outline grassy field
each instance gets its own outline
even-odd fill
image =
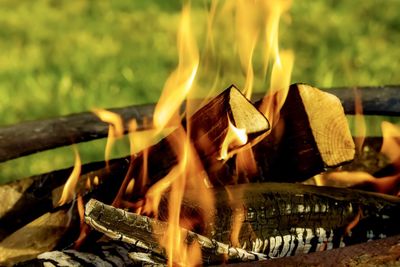
[[[57,116],[89,110],[95,107],[117,107],[157,101],[165,80],[177,64],[176,34],[181,8],[181,1],[124,1],[0,0],[0,126],[30,120]],[[320,87],[366,85],[400,84],[400,77],[397,73],[400,68],[400,15],[400,0],[376,1],[372,0],[334,1],[320,1],[302,0],[294,2],[289,14],[282,18],[280,30],[280,46],[294,50],[295,58],[292,82],[305,82]],[[223,35],[214,41],[223,48],[217,51],[219,61],[206,68],[200,62],[201,82],[198,86],[205,95],[209,87],[223,89],[233,82],[242,88],[244,81],[243,73],[238,66],[234,45],[224,46],[229,40]],[[69,147],[55,150],[0,164],[0,183],[41,172],[72,165],[74,155]],[[206,15],[209,1],[196,1],[192,6],[193,24],[201,53],[205,51]],[[78,146],[84,162],[103,159],[104,141],[97,141]],[[254,84],[257,91],[266,90],[267,82],[261,79]],[[122,141],[114,156],[126,153],[126,142]]]

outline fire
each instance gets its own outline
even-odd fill
[[[177,113],[182,103],[188,94],[193,84],[198,69],[199,61],[199,55],[195,41],[190,28],[190,5],[185,5],[182,12],[178,35],[178,41],[179,63],[177,69],[170,75],[165,84],[160,98],[154,112],[154,126],[158,129],[164,129],[167,124],[172,120],[179,120],[179,117]]]
[[[222,144],[220,155],[219,159],[225,160],[229,158],[229,153],[228,153],[230,148],[235,147],[241,146],[246,144],[248,140],[248,137],[245,129],[239,129],[237,128],[233,125],[228,116],[228,130],[225,138]]]
[[[271,81],[269,95],[264,98],[261,105],[259,109],[269,120],[270,124],[274,127],[276,126],[279,119],[279,113],[286,99],[288,92],[290,83],[290,79],[293,66],[294,58],[293,52],[289,51],[284,51],[276,57],[272,70],[271,77]]]
[[[400,127],[396,125],[386,121],[385,121],[381,124],[383,139],[383,143],[381,149],[381,153],[385,155],[389,160],[397,169],[398,170],[400,170]]]
[[[355,90],[355,136],[354,140],[356,148],[360,156],[362,153],[362,149],[366,134],[366,124],[365,119],[363,115],[363,109],[361,97],[360,92]]]
[[[75,194],[76,185],[77,185],[81,170],[81,160],[77,149],[74,145],[73,150],[74,148],[75,160],[74,167],[68,179],[64,186],[61,197],[58,203],[59,206],[63,205],[70,202],[74,199],[76,192]]]
[[[105,160],[108,167],[108,164],[109,158],[111,151],[116,139],[122,137],[124,133],[124,130],[122,118],[117,114],[103,109],[94,109],[93,111],[100,119],[101,120],[109,124],[109,128],[107,141],[105,151]]]

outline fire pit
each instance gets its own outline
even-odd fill
[[[0,261],[0,265],[35,266],[128,266],[132,265],[183,266],[230,264],[239,265],[336,265],[395,264],[400,260],[400,223],[399,127],[385,120],[386,116],[398,117],[400,113],[400,99],[397,95],[398,86],[320,89],[304,83],[289,84],[294,58],[292,51],[278,49],[278,21],[290,7],[290,1],[263,1],[248,3],[239,0],[233,4],[225,4],[221,11],[235,14],[240,66],[246,75],[243,88],[231,85],[221,92],[207,97],[188,97],[199,78],[200,58],[190,27],[190,5],[184,5],[178,32],[179,63],[176,70],[168,77],[158,103],[111,109],[97,109],[87,112],[16,124],[0,128],[0,162],[63,146],[72,146],[76,160],[72,167],[33,176],[0,186]],[[103,161],[82,164],[79,150],[74,144],[107,137]],[[263,44],[262,75],[271,75],[268,93],[253,93],[257,64],[256,51]],[[381,116],[381,136],[367,136],[363,130],[366,115]],[[124,136],[129,140],[130,153],[120,158],[111,158],[112,146]],[[210,22],[217,9],[211,4]],[[355,128],[348,121],[349,115],[353,115]],[[138,139],[144,149],[135,149]]]

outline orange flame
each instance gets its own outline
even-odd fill
[[[179,120],[178,112],[181,105],[188,94],[193,84],[197,72],[199,61],[199,56],[196,44],[191,32],[190,23],[190,6],[186,4],[183,8],[181,18],[178,34],[179,63],[177,68],[170,76],[167,80],[164,86],[163,91],[154,112],[154,126],[158,129],[163,129],[172,120]]]
[[[73,148],[75,156],[75,160],[74,167],[66,183],[65,183],[61,197],[58,203],[59,206],[63,205],[67,203],[68,203],[74,199],[76,192],[75,193],[77,183],[80,176],[81,168],[81,161],[78,150],[74,145]]]
[[[94,113],[103,121],[109,124],[109,128],[107,141],[105,151],[105,160],[108,167],[108,164],[109,158],[111,151],[116,139],[122,137],[124,132],[123,122],[121,117],[117,114],[103,109],[94,109],[93,112]]]
[[[361,95],[360,91],[354,90],[355,98],[355,136],[354,140],[356,148],[360,156],[362,153],[362,149],[366,134],[366,124],[365,119],[363,115],[363,109]]]
[[[225,138],[222,144],[219,159],[225,160],[229,158],[230,157],[229,153],[229,149],[233,147],[236,147],[241,146],[246,144],[248,140],[248,137],[245,129],[239,129],[237,128],[233,125],[228,116],[228,130]]]
[[[126,174],[119,190],[112,204],[113,206],[118,207],[120,206],[124,193],[125,194],[133,192],[134,178],[131,177],[131,172],[133,167],[134,151],[134,141],[133,135],[137,128],[137,124],[136,120],[131,120],[128,125],[129,134],[130,148],[131,160],[130,165]],[[132,183],[130,187],[128,186]]]
[[[400,170],[400,127],[396,125],[386,121],[383,121],[381,125],[383,137],[383,143],[381,149],[381,153],[385,155],[389,160],[397,169],[398,170]]]

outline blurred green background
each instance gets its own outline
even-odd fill
[[[177,64],[176,33],[182,5],[182,1],[97,1],[81,0],[77,1],[57,0],[0,0],[0,126],[31,120],[52,117],[89,110],[95,107],[110,108],[157,101],[165,80]],[[293,49],[295,56],[292,82],[304,82],[320,87],[368,85],[400,84],[400,44],[400,0],[377,1],[373,0],[328,1],[297,0],[293,2],[291,10],[282,18],[280,26],[280,47]],[[242,87],[244,83],[244,75],[238,64],[234,43],[217,32],[214,42],[223,47],[214,51],[215,58],[211,61],[206,41],[207,11],[211,4],[206,0],[192,3],[192,24],[196,34],[202,59],[197,89],[205,93],[210,87],[222,90],[232,83]],[[69,147],[53,150],[0,164],[0,183],[47,171],[73,165],[73,152]],[[103,159],[104,140],[78,145],[84,162]],[[114,157],[127,152],[126,140],[122,140],[114,152]],[[268,81],[256,80],[255,90],[260,91],[268,87]]]

